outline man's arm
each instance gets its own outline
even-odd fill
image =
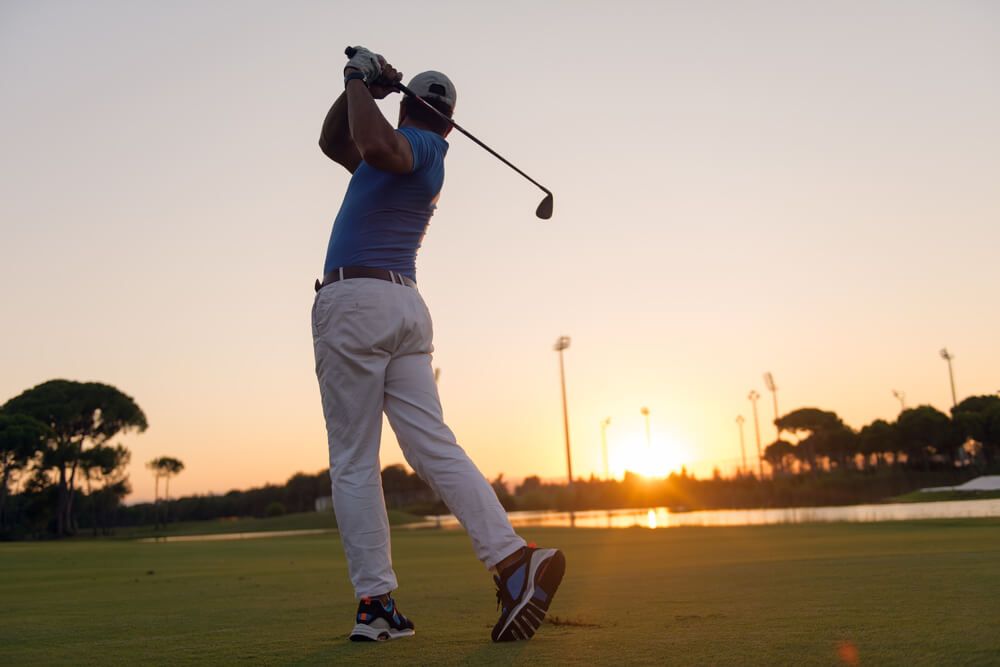
[[[327,114],[323,124],[319,141],[320,148],[325,155],[343,166],[352,173],[356,170],[362,159],[361,155],[351,136],[349,127],[347,94],[343,93],[336,100]]]
[[[390,65],[383,65],[381,81],[391,84],[371,83],[372,91],[360,80],[350,80],[346,86],[347,115],[351,138],[356,149],[362,159],[374,168],[393,173],[409,173],[413,167],[413,159],[411,146],[405,136],[395,130],[381,113],[376,104],[374,94],[380,98],[391,92],[398,92],[390,85],[402,78]]]

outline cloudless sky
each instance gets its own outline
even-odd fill
[[[556,337],[572,336],[566,360],[575,473],[602,473],[599,421],[609,415],[612,468],[617,472],[646,442],[639,407],[650,406],[654,449],[665,466],[684,464],[701,475],[740,463],[736,414],[747,416],[747,445],[754,447],[748,390],[759,390],[762,438],[773,441],[773,411],[761,373],[774,372],[781,412],[808,405],[835,410],[853,427],[899,412],[891,389],[905,391],[907,404],[950,408],[947,369],[937,350],[953,350],[959,397],[1000,390],[997,248],[1000,235],[1000,5],[990,1],[741,2],[382,2],[8,2],[0,3],[0,257],[0,401],[56,377],[109,382],[134,397],[149,417],[149,431],[120,439],[132,449],[133,500],[152,497],[152,479],[142,464],[157,455],[176,455],[188,468],[171,485],[172,494],[223,492],[323,469],[328,458],[308,324],[313,285],[349,174],[323,156],[316,145],[322,118],[342,87],[343,47],[360,43],[383,54],[408,77],[426,68],[447,72],[458,88],[457,120],[555,192],[555,216],[546,223],[533,217],[541,193],[456,132],[451,136],[445,188],[418,259],[419,286],[434,315],[445,417],[487,476],[565,475]],[[403,460],[387,428],[382,465]],[[398,96],[381,105],[395,122]]]

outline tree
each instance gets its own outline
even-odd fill
[[[0,413],[0,532],[6,527],[5,508],[11,484],[17,482],[16,475],[28,469],[44,449],[45,439],[49,434],[46,425],[26,415]]]
[[[542,489],[542,483],[540,478],[536,475],[525,477],[521,484],[516,488],[515,492],[518,496],[539,491]]]
[[[767,446],[763,454],[763,458],[776,470],[780,473],[789,472],[791,464],[796,454],[796,450],[795,445],[783,440],[778,440]]]
[[[152,472],[154,476],[154,505],[158,505],[159,501],[159,483],[162,475],[159,466],[159,459],[153,459],[146,463],[146,468]]]
[[[799,439],[794,452],[800,460],[808,464],[811,470],[817,470],[817,457],[823,456],[845,460],[846,456],[841,450],[848,439],[842,432],[846,427],[836,413],[813,408],[801,408],[785,415],[775,421],[780,431],[789,431]]]
[[[415,473],[411,473],[401,464],[386,466],[381,472],[381,477],[384,495],[387,505],[394,508],[406,507],[415,503],[435,502],[436,496],[430,486]]]
[[[164,456],[153,459],[146,464],[147,468],[154,472],[156,484],[155,497],[158,502],[159,498],[158,491],[159,481],[161,477],[165,479],[165,501],[169,503],[169,481],[171,477],[179,474],[184,469],[184,465],[179,459]],[[168,507],[165,503],[164,507],[166,512]]]
[[[147,427],[146,416],[132,398],[112,386],[99,383],[83,383],[61,379],[44,382],[8,401],[2,408],[5,413],[29,416],[46,425],[50,430],[42,456],[41,469],[55,471],[57,492],[57,536],[69,535],[74,531],[73,504],[77,486],[77,475],[83,456],[88,449],[105,445],[117,434],[131,430],[144,431]]]
[[[820,455],[824,456],[842,468],[849,467],[854,467],[859,449],[859,443],[857,435],[852,429],[841,423],[839,426],[826,430],[819,431],[811,437],[816,441],[814,445],[815,451]]]
[[[895,457],[900,449],[898,433],[893,425],[884,420],[879,419],[863,427],[858,435],[858,443],[860,452],[864,455],[867,464],[874,455],[877,465],[881,465],[887,453],[892,453]]]
[[[125,495],[131,490],[125,470],[131,458],[131,452],[121,444],[113,446],[101,445],[89,449],[81,455],[80,469],[84,476],[91,513],[93,535],[97,536],[101,522],[101,516],[112,513],[120,504]]]
[[[504,479],[504,474],[500,473],[495,479],[490,482],[491,486],[504,509],[508,511],[515,509],[515,502],[511,494],[507,483]]]
[[[285,507],[291,512],[314,511],[316,499],[322,496],[329,496],[331,492],[329,471],[323,471],[317,474],[295,473],[285,484]]]
[[[983,455],[988,466],[994,465],[1000,458],[1000,397],[989,395],[983,395],[966,398],[952,409],[953,419],[964,436],[981,444]]]
[[[925,469],[929,467],[931,454],[938,454],[954,462],[964,442],[964,437],[961,431],[948,416],[931,406],[926,405],[902,411],[897,421],[897,426],[901,444],[909,460],[921,460]]]

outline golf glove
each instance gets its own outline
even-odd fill
[[[370,83],[376,80],[382,72],[382,65],[385,61],[383,57],[361,46],[353,47],[356,52],[349,60],[345,66],[355,68],[364,74],[366,83]]]

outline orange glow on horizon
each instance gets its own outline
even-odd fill
[[[609,468],[613,477],[620,479],[628,472],[651,478],[663,478],[674,472],[678,472],[691,461],[690,449],[677,437],[652,435],[651,443],[647,444],[643,433],[632,434],[622,442],[609,441]]]

